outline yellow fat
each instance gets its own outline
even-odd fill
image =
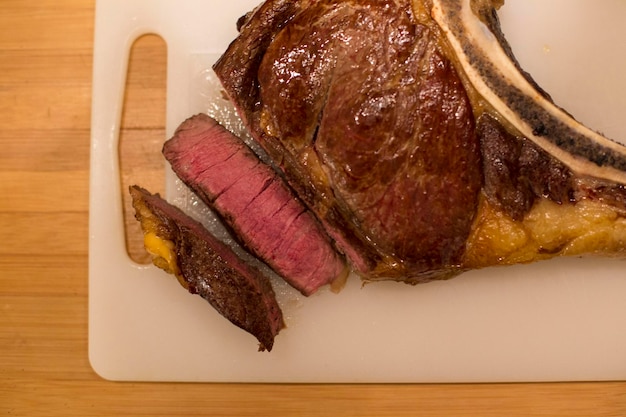
[[[174,274],[177,270],[176,263],[176,257],[174,251],[174,242],[164,239],[163,239],[153,232],[148,232],[144,234],[144,245],[146,249],[154,258],[153,262],[159,267],[170,273]]]
[[[517,222],[492,207],[483,199],[468,243],[464,265],[471,268],[478,268],[493,265],[508,265],[516,263],[524,263],[566,255],[602,254],[606,256],[624,256],[626,252],[626,219],[617,214],[611,207],[598,201],[583,200],[575,204],[558,204],[546,199],[539,200],[522,221]]]

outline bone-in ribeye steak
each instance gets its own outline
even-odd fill
[[[396,279],[414,283],[449,277],[471,268],[532,261],[562,254],[624,251],[624,148],[584,128],[554,104],[519,67],[500,32],[495,9],[503,2],[488,0],[343,0],[268,0],[240,21],[240,33],[213,68],[253,136],[281,168],[287,180],[320,220],[363,279]],[[602,240],[586,229],[569,235],[553,229],[549,236],[536,225],[555,214],[575,223],[598,213],[598,228],[607,237]],[[481,38],[488,28],[495,36]]]

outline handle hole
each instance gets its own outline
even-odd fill
[[[122,193],[126,248],[128,255],[133,261],[143,264],[149,263],[151,258],[144,249],[142,232],[138,222],[134,219],[134,212],[128,190],[129,185],[137,184],[153,192],[158,192],[164,195],[165,181],[164,160],[160,151],[165,137],[167,45],[160,36],[149,34],[140,37],[133,44],[130,51],[122,114],[119,142],[120,177]]]

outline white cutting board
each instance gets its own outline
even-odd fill
[[[117,154],[117,143],[127,57],[131,43],[140,35],[151,32],[161,35],[168,44],[167,136],[183,120],[196,112],[213,110],[210,64],[235,36],[235,20],[255,5],[255,0],[101,0],[97,1],[94,61],[90,220],[89,310],[89,357],[94,370],[107,380],[176,381],[325,382],[450,382],[600,380],[626,379],[626,264],[622,261],[594,259],[564,259],[529,265],[471,272],[450,281],[412,287],[396,283],[371,284],[363,288],[354,277],[339,295],[325,290],[307,300],[279,284],[278,289],[288,328],[281,332],[271,353],[258,353],[256,340],[220,317],[202,298],[185,293],[174,278],[153,267],[135,265],[125,253]],[[501,13],[504,29],[522,63],[558,102],[581,120],[615,138],[626,138],[626,75],[626,26],[626,2],[619,0],[589,0],[508,0]],[[187,197],[170,177],[167,198],[188,207]]]

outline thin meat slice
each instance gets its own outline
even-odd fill
[[[258,270],[246,263],[235,254],[231,248],[217,239],[200,224],[164,200],[157,194],[153,195],[146,190],[137,186],[131,186],[129,190],[132,197],[137,219],[141,224],[143,230],[146,249],[153,255],[153,264],[176,276],[183,287],[193,294],[197,294],[204,298],[223,316],[237,326],[258,338],[260,351],[272,349],[275,337],[284,326],[283,317],[269,279]]]
[[[164,144],[163,153],[180,179],[187,185],[208,205],[218,213],[246,248],[266,263],[291,285],[305,295],[310,295],[323,286],[347,275],[347,268],[343,259],[334,249],[330,239],[316,219],[293,194],[288,187],[272,168],[261,161],[246,145],[241,139],[232,134],[207,115],[199,114],[183,122],[173,137]]]

